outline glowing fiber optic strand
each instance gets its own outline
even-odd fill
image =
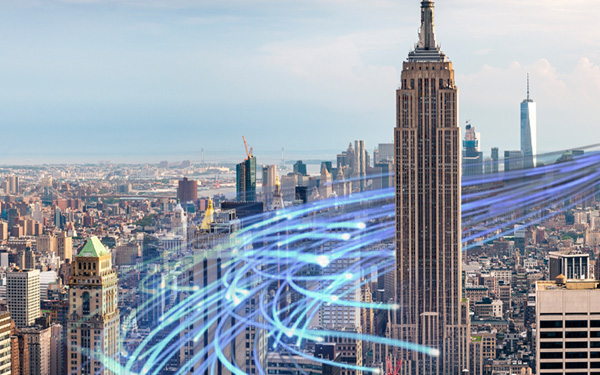
[[[246,373],[243,364],[232,360],[230,348],[232,343],[250,333],[254,338],[250,355],[257,373],[265,373],[265,342],[291,361],[300,357],[321,363],[297,345],[306,341],[321,342],[327,338],[362,339],[364,343],[380,343],[417,350],[413,345],[370,335],[344,336],[350,332],[314,329],[310,322],[319,310],[330,306],[392,310],[399,307],[390,304],[358,303],[345,297],[366,285],[366,280],[372,280],[370,268],[384,265],[386,272],[394,270],[394,190],[388,189],[317,202],[254,218],[246,222],[244,228],[233,235],[236,245],[227,244],[218,251],[228,264],[222,277],[196,290],[192,287],[167,287],[157,295],[173,292],[185,297],[175,306],[165,313],[161,324],[151,332],[131,356],[124,369],[131,370],[136,359],[147,362],[145,373],[158,373],[170,354],[177,353],[195,337],[197,343],[208,337],[208,345],[200,347],[188,362],[181,365],[177,373],[200,373],[201,368],[216,371],[220,365],[234,373]],[[596,153],[572,161],[532,170],[465,178],[463,222],[465,228],[477,228],[465,241],[472,241],[477,238],[488,241],[505,233],[516,223],[527,221],[524,225],[553,216],[579,201],[597,193],[595,188],[600,180],[597,166],[600,161]],[[180,274],[184,275],[201,261],[194,261],[188,265],[181,265]],[[170,335],[162,338],[159,333],[170,325],[179,322]],[[353,365],[335,362],[326,364],[351,369]],[[437,354],[433,348],[419,348],[433,355]],[[333,268],[337,263],[348,264],[345,269]],[[509,205],[513,200],[521,203],[520,208]],[[364,366],[363,371],[377,372],[374,368]],[[215,265],[208,265],[208,272],[216,271]],[[282,303],[295,295],[294,301]],[[569,197],[572,203],[564,204]]]

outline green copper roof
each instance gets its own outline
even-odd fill
[[[97,237],[93,236],[88,240],[79,252],[78,257],[99,257],[111,254],[108,251]]]

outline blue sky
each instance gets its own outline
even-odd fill
[[[352,139],[365,139],[369,151],[379,142],[391,142],[394,125],[394,100],[401,64],[417,39],[420,1],[394,0],[239,0],[203,1],[181,0],[7,0],[0,2],[0,120],[4,130],[0,163],[83,162],[109,159],[115,161],[199,160],[202,147],[208,160],[243,157],[242,134],[248,139],[261,163],[279,158],[283,146],[287,157],[322,158],[346,147]],[[454,64],[460,95],[461,126],[468,118],[482,135],[483,148],[517,149],[519,145],[519,104],[525,95],[525,75],[532,73],[532,97],[538,104],[538,150],[545,151],[586,145],[600,141],[597,107],[600,102],[600,30],[595,24],[600,17],[600,2],[592,0],[440,0],[436,2],[436,30],[439,42]]]

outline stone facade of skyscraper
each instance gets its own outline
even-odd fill
[[[523,168],[530,168],[534,167],[536,163],[537,145],[537,128],[536,105],[534,101],[530,99],[529,86],[529,77],[528,75],[527,86],[527,98],[521,104],[521,151],[523,155]]]
[[[436,44],[434,29],[434,2],[425,0],[421,4],[421,23],[419,43],[402,65],[401,88],[397,90],[397,122],[395,132],[396,185],[396,287],[398,310],[389,334],[400,340],[435,348],[433,355],[399,348],[395,355],[403,361],[402,374],[461,374],[468,366],[469,318],[461,294],[461,169],[460,130],[458,124],[458,90],[454,83],[454,71],[451,63]]]
[[[29,375],[50,375],[51,359],[51,327],[46,326],[44,327],[37,325],[35,326],[19,329],[19,334],[27,341],[27,345],[29,352]]]
[[[269,208],[270,211],[276,210],[285,208],[284,207],[283,195],[282,192],[281,187],[281,183],[278,176],[277,175],[275,183],[275,187],[272,195],[271,204]]]
[[[353,184],[355,186],[354,190],[359,190],[361,191],[365,189],[366,181],[366,159],[365,140],[355,140],[355,156],[354,170],[356,179]]]
[[[9,312],[0,310],[0,374],[3,375],[7,374],[11,374],[11,317]]]
[[[58,256],[63,260],[72,260],[72,237],[69,237],[64,230],[57,238],[57,244]]]
[[[322,199],[327,199],[331,197],[333,190],[332,182],[333,182],[332,176],[325,166],[323,166],[321,171],[321,175],[319,189],[319,194]]]
[[[111,254],[104,246],[97,237],[91,237],[79,251],[72,264],[72,275],[70,279],[69,299],[71,303],[69,307],[67,352],[68,356],[68,375],[93,374],[110,375],[114,374],[106,365],[106,361],[110,359],[118,361],[120,354],[120,321],[118,305],[118,296],[117,275],[112,266]]]

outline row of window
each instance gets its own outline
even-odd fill
[[[588,328],[588,320],[566,320],[564,326],[567,328]],[[540,328],[563,328],[563,320],[552,320],[546,321],[542,320],[540,323]],[[589,320],[589,327],[596,328],[600,328],[600,320]]]
[[[554,339],[565,338],[588,338],[588,331],[566,331],[563,336],[563,332],[556,332],[550,331],[552,332],[540,332],[540,339]],[[589,331],[589,338],[600,338],[600,331]]]
[[[588,369],[588,362],[568,362],[564,364],[564,369]],[[559,362],[557,363],[540,363],[540,369],[563,369],[563,363]],[[589,364],[590,368],[600,368],[600,362],[591,362]]]
[[[581,349],[588,348],[588,342],[583,342],[578,341],[574,342],[564,342],[564,348],[569,349]],[[563,349],[563,342],[540,342],[540,349]],[[590,342],[589,345],[590,348],[600,348],[600,342]]]
[[[564,358],[570,359],[574,358],[575,359],[588,359],[588,352],[564,352]],[[540,359],[563,359],[563,352],[544,352],[540,354]],[[589,352],[589,358],[600,358],[600,352]]]

